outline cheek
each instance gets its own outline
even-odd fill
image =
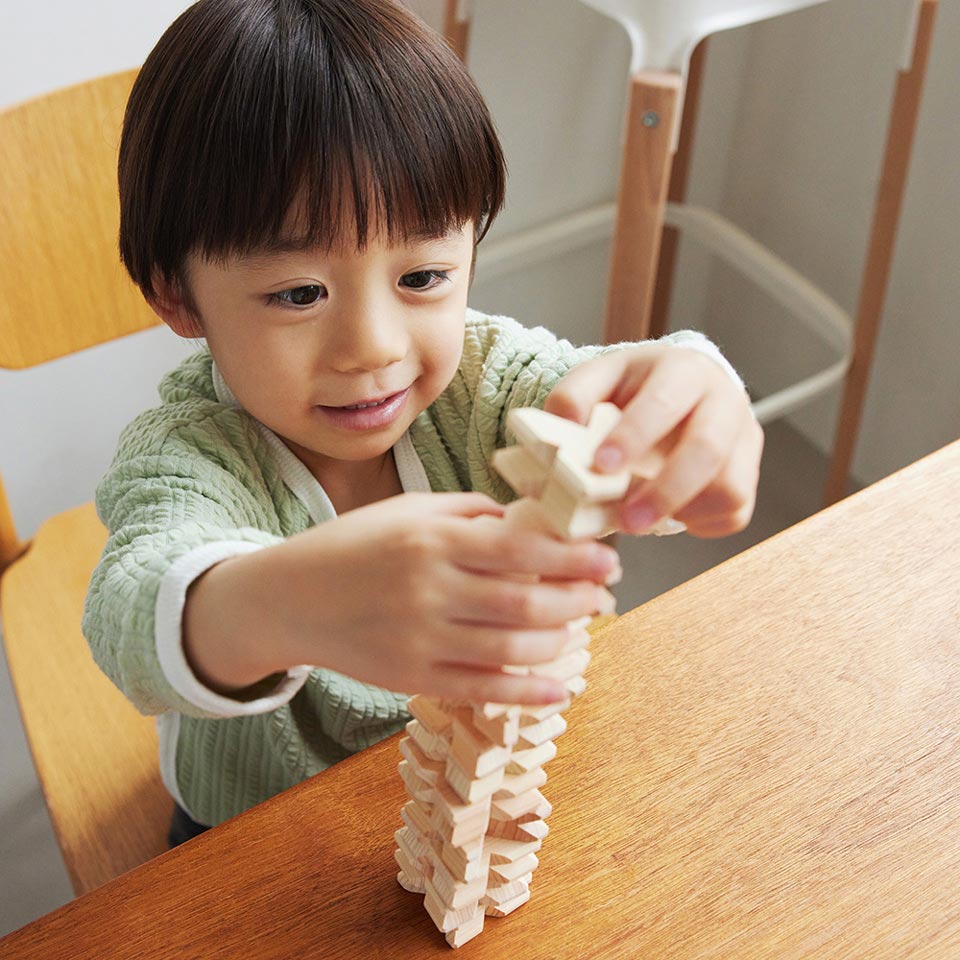
[[[459,364],[462,352],[465,326],[465,308],[446,313],[442,318],[436,318],[430,327],[428,335],[432,360],[438,374],[441,374],[449,380],[455,372]]]
[[[242,405],[256,415],[262,405],[282,399],[286,391],[279,388],[295,389],[300,385],[305,375],[306,351],[295,347],[281,331],[251,327],[234,330],[230,337],[207,339],[210,349],[226,381]]]

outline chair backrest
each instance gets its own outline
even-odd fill
[[[17,369],[28,368],[160,323],[120,265],[118,249],[119,204],[117,186],[117,158],[124,107],[137,72],[133,70],[94,79],[0,111],[0,143],[3,149],[0,182],[0,368]],[[22,551],[0,481],[0,571]]]
[[[0,482],[0,609],[5,649],[36,771],[74,890],[80,894],[163,851],[172,803],[160,780],[154,723],[135,710],[95,665],[80,630],[84,594],[107,536],[90,503],[48,520],[41,527],[28,551],[19,543]],[[0,114],[0,368],[23,369],[150,327],[159,322],[119,264],[117,239],[119,218],[116,167],[123,113],[136,71],[96,79],[19,105]]]
[[[0,112],[0,144],[4,145],[0,174],[0,367],[15,369],[29,367],[150,327],[159,322],[119,264],[118,242],[117,154],[124,107],[137,71],[129,71],[78,84]]]
[[[825,0],[580,0],[585,4],[618,21],[629,34],[633,50],[631,72],[635,73],[641,70],[671,70],[684,73],[692,51],[702,39],[712,34],[829,1]]]

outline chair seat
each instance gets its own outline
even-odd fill
[[[629,35],[633,50],[631,73],[640,70],[675,70],[685,73],[687,62],[695,46],[707,36],[818,4],[828,0],[581,0],[586,4],[621,23]]]
[[[79,895],[163,852],[173,803],[160,781],[154,719],[140,715],[95,665],[80,628],[84,599],[91,574],[106,543],[106,533],[90,503],[51,518],[41,527],[27,552],[7,570],[0,585],[0,611],[8,660],[31,750],[71,883]]]

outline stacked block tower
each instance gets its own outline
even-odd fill
[[[554,741],[567,728],[562,713],[585,688],[584,671],[589,662],[587,618],[567,624],[570,638],[557,660],[539,665],[507,669],[553,676],[565,684],[567,699],[542,707],[481,703],[456,703],[419,695],[410,699],[407,736],[401,740],[399,770],[410,798],[401,811],[403,826],[395,833],[399,883],[406,889],[423,895],[426,911],[452,947],[458,947],[482,932],[485,917],[504,917],[530,899],[530,887],[552,807],[541,790],[548,780],[544,767],[557,753]],[[492,463],[522,498],[506,508],[505,522],[519,527],[534,527],[568,539],[601,536],[615,530],[618,505],[627,492],[632,473],[601,475],[590,470],[596,449],[621,415],[613,404],[598,404],[586,427],[530,407],[511,411],[507,422],[520,444],[498,451]],[[655,453],[643,469],[653,475],[663,460]],[[656,533],[674,532],[679,526],[668,520]]]

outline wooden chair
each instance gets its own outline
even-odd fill
[[[0,614],[7,657],[33,759],[70,880],[79,895],[162,852],[173,804],[160,781],[154,720],[140,715],[95,666],[79,626],[88,581],[107,536],[90,503],[43,522],[31,544],[20,541],[0,482]],[[108,76],[50,94],[0,113],[0,141],[5,149],[0,184],[0,368],[24,369],[154,325],[158,322],[118,263],[116,160],[124,106],[136,71]]]
[[[572,248],[569,238],[578,234],[586,241],[601,237],[607,213],[615,220],[605,330],[607,342],[663,335],[666,329],[678,229],[761,287],[834,349],[836,358],[827,368],[760,400],[754,410],[763,423],[783,416],[842,381],[843,392],[824,499],[826,505],[845,496],[886,292],[938,0],[918,0],[911,60],[899,73],[857,310],[853,318],[793,269],[715,213],[683,204],[701,83],[706,38],[714,33],[823,3],[829,0],[580,0],[623,26],[631,41],[630,89],[619,193],[611,210],[583,211],[502,243],[509,258],[488,244],[480,259],[481,271],[486,262],[500,263],[538,245],[547,254]],[[470,0],[447,0],[445,30],[452,47],[464,57],[469,29]]]

